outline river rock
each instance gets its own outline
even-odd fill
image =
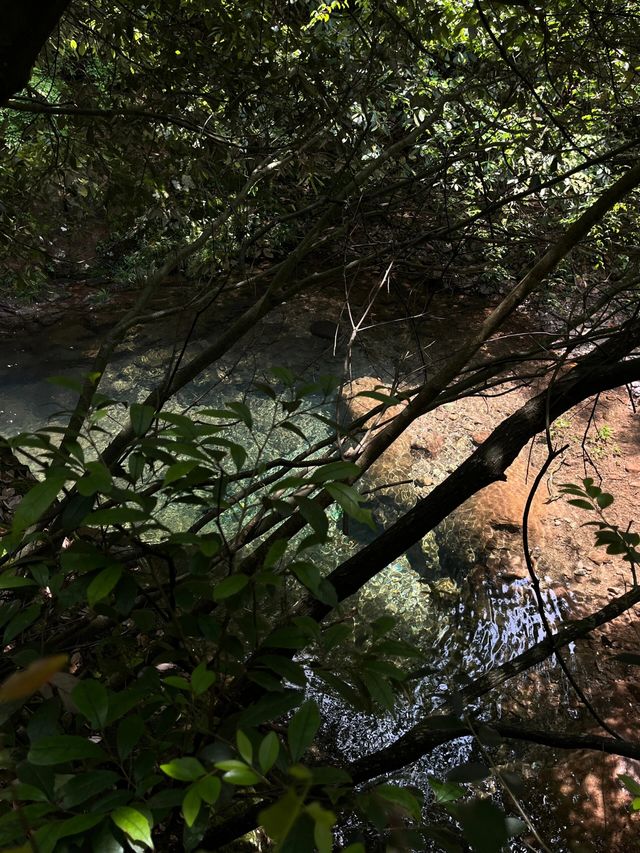
[[[587,555],[590,560],[596,564],[600,565],[606,562],[609,562],[610,559],[603,548],[593,548]]]
[[[476,432],[471,435],[471,441],[476,447],[482,445],[492,433],[488,432]]]
[[[428,457],[434,457],[440,453],[444,446],[444,437],[439,433],[420,428],[417,434],[411,441],[411,450]]]

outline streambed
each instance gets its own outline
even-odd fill
[[[347,713],[336,699],[317,693],[340,751],[351,758],[388,744],[425,714],[444,707],[461,673],[470,678],[516,654],[543,637],[543,629],[527,579],[497,584],[481,577],[472,586],[465,580],[475,561],[463,562],[457,548],[455,572],[444,557],[461,530],[444,527],[416,546],[421,554],[422,572],[416,571],[415,553],[395,562],[366,585],[352,603],[359,619],[367,623],[384,614],[397,618],[397,636],[409,640],[424,650],[426,664],[432,669],[392,715]],[[394,374],[409,342],[398,335],[355,347],[349,359],[335,341],[309,331],[309,318],[286,306],[273,313],[262,326],[176,398],[175,405],[182,408],[196,404],[219,406],[221,401],[243,399],[251,390],[253,380],[268,378],[269,368],[283,366],[314,381],[321,375],[341,375],[347,361],[352,377],[377,376],[383,381]],[[6,435],[38,428],[72,406],[73,396],[65,389],[46,380],[52,375],[80,377],[88,370],[99,338],[89,324],[67,318],[61,323],[0,341],[0,432]],[[176,365],[184,337],[184,324],[174,323],[149,330],[136,330],[122,342],[100,389],[116,399],[139,400]],[[463,459],[469,451],[468,442],[447,442],[437,460],[415,459],[414,487],[404,485],[373,496],[371,505],[379,524],[384,527],[430,487],[421,483],[436,482]],[[428,773],[442,778],[448,768],[467,759],[474,747],[470,738],[445,746],[405,771],[402,778],[426,791]],[[328,567],[349,556],[372,532],[345,536],[336,517],[333,540],[322,549]],[[191,337],[184,358],[201,351],[215,332],[215,322],[211,320]],[[258,423],[269,421],[270,404],[261,395],[248,399]],[[553,590],[546,589],[547,615],[553,626],[564,615]],[[301,447],[295,435],[281,434],[273,447],[283,455]],[[509,695],[492,699],[496,711],[505,700],[512,710],[512,690]],[[542,678],[550,681],[556,677],[549,663],[540,668]],[[316,306],[320,312],[332,308],[328,300]],[[316,435],[306,432],[311,441],[323,436],[320,426]],[[336,416],[330,406],[325,414]]]

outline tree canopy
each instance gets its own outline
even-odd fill
[[[57,379],[74,398],[65,418],[12,436],[4,425],[0,458],[22,498],[0,522],[0,621],[4,649],[0,698],[5,790],[0,796],[0,845],[20,851],[217,850],[246,835],[279,851],[392,849],[497,851],[521,843],[547,849],[525,811],[505,805],[514,786],[490,756],[498,743],[525,742],[640,758],[640,745],[613,732],[563,662],[563,648],[640,603],[635,574],[640,538],[606,514],[614,499],[590,470],[561,491],[594,522],[595,543],[631,567],[633,586],[590,615],[553,627],[547,622],[528,534],[528,514],[537,489],[564,447],[553,424],[574,406],[640,380],[638,244],[640,13],[630,0],[552,1],[412,0],[153,1],[143,4],[55,2],[28,28],[28,4],[8,4],[1,63],[0,223],[5,249],[0,298],[15,304],[78,281],[104,286],[105,298],[131,296],[100,339],[84,376]],[[418,697],[434,663],[425,647],[403,635],[394,616],[360,617],[353,597],[481,490],[500,480],[524,447],[541,434],[547,446],[523,518],[523,557],[543,618],[544,638],[452,687],[438,705]],[[381,521],[370,496],[394,485],[375,480],[376,464],[420,419],[466,398],[509,394],[517,388],[527,397],[430,489],[414,485],[409,504]],[[319,293],[342,305],[342,315],[319,330],[345,358],[341,375],[268,364],[248,375],[239,362],[252,333],[292,303],[309,312]],[[597,734],[486,715],[477,700],[554,654],[597,725]],[[329,695],[352,715],[412,708],[412,720],[386,745],[367,744],[360,755],[343,755],[322,698]],[[178,330],[167,362],[140,386],[115,391],[109,372],[123,345],[160,320]],[[430,776],[427,790],[408,784],[402,770],[447,742],[473,736],[483,759]],[[478,322],[443,336],[431,357],[418,327],[443,292],[479,306]],[[372,349],[384,380],[357,386],[359,342]],[[466,785],[491,776],[507,791],[505,802],[475,795]],[[163,292],[178,282],[179,296],[162,303]],[[624,779],[638,806],[638,782]]]

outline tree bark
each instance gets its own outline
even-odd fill
[[[362,784],[382,775],[394,772],[426,755],[440,745],[474,733],[471,727],[462,721],[456,721],[449,717],[441,717],[442,726],[437,729],[438,717],[430,717],[431,728],[419,731],[415,728],[388,747],[360,759],[345,767],[356,784]],[[524,741],[560,749],[575,750],[588,749],[640,760],[640,743],[600,736],[538,730],[499,721],[481,724],[494,730],[504,738]]]
[[[10,97],[24,88],[28,83],[32,68],[43,46],[69,4],[70,0],[49,0],[45,2],[38,0],[15,0],[10,3],[4,3],[0,20],[0,106],[3,106]]]

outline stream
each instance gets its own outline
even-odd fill
[[[388,567],[362,589],[353,602],[358,618],[367,624],[382,615],[392,615],[398,620],[397,635],[421,647],[432,673],[419,682],[393,715],[355,713],[317,688],[313,689],[341,754],[352,758],[386,745],[426,714],[444,708],[461,673],[469,679],[516,655],[545,635],[528,580],[501,584],[482,579],[470,588],[465,579],[471,565],[462,565],[443,574],[440,566],[451,532],[434,531],[408,555]],[[395,374],[411,343],[407,338],[384,329],[355,346],[347,359],[343,340],[333,337],[328,320],[318,327],[317,320],[334,316],[332,301],[319,295],[312,310],[294,304],[277,309],[258,328],[178,395],[173,404],[181,409],[197,404],[218,406],[222,401],[247,399],[257,423],[269,423],[271,401],[252,391],[254,380],[269,381],[271,368],[286,367],[298,376],[314,380],[327,375],[343,375],[346,364],[353,377],[374,376],[385,382]],[[86,305],[84,313],[23,333],[5,336],[0,342],[0,433],[6,435],[32,430],[61,418],[73,403],[73,393],[47,380],[52,376],[81,377],[89,368],[100,338],[94,320],[100,306]],[[148,329],[135,329],[122,341],[99,390],[117,400],[138,401],[176,365],[189,325],[188,316]],[[426,775],[442,778],[451,767],[477,756],[471,737],[441,747],[399,775],[402,781],[427,791]],[[411,506],[412,490],[405,487],[376,494],[370,505],[381,528]],[[322,549],[327,565],[333,565],[375,534],[359,529],[343,536],[336,516],[333,540]],[[223,319],[212,316],[192,333],[183,357],[188,358],[205,348]],[[271,447],[273,453],[289,453],[301,444],[297,436],[282,431]],[[516,688],[509,687],[504,694],[482,705],[485,712],[499,713],[504,701],[512,712]],[[556,625],[564,616],[553,590],[544,591],[549,621]],[[504,762],[518,767],[527,777],[527,756],[505,750]],[[428,460],[416,460],[416,482],[435,473]],[[444,449],[448,468],[462,461],[465,448]],[[546,681],[558,680],[552,663],[538,667],[535,676]],[[317,428],[317,435],[307,433],[310,442],[322,436],[322,425],[309,419],[304,430]],[[526,848],[514,840],[510,849],[517,852]],[[423,495],[427,487],[416,485],[414,490]],[[329,406],[324,414],[336,417]],[[556,840],[558,853],[565,848]]]

